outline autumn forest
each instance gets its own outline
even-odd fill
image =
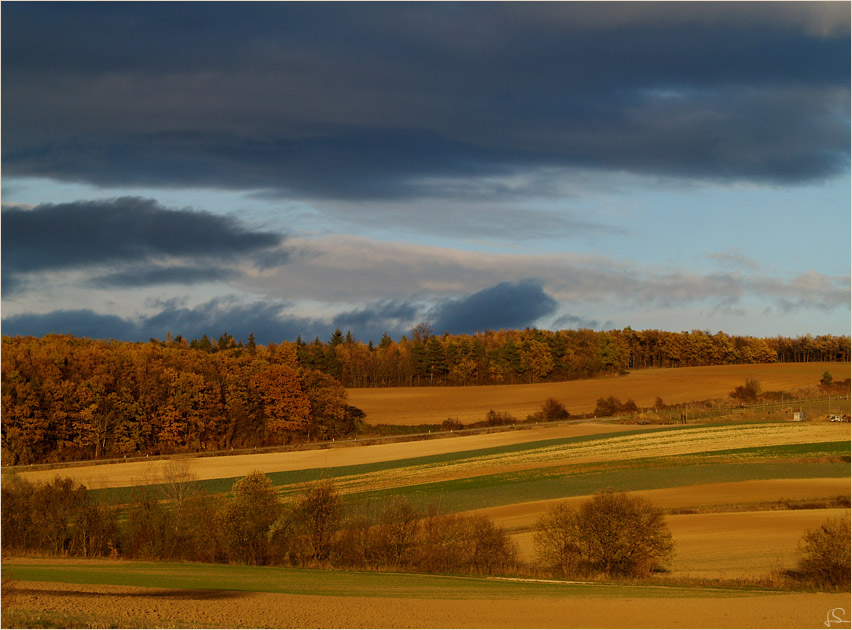
[[[778,362],[850,361],[850,337],[841,336],[753,338],[698,331],[676,333],[654,330],[500,330],[468,335],[435,335],[423,324],[397,342],[385,335],[378,344],[358,342],[337,330],[329,340],[258,345],[251,336],[245,343],[224,333],[217,339],[187,340],[177,335],[142,343],[95,340],[58,335],[2,338],[2,464],[25,464],[176,452],[196,452],[334,439],[353,434],[364,419],[361,411],[347,404],[345,387],[436,386],[505,384],[568,380],[643,368]]]

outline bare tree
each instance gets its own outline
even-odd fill
[[[191,472],[190,462],[186,459],[171,459],[166,461],[160,476],[160,487],[166,500],[172,503],[180,515],[183,508],[190,497],[197,493],[197,476]]]
[[[394,497],[381,513],[375,535],[378,553],[387,564],[398,566],[405,564],[410,550],[414,544],[419,525],[420,515],[406,498]]]
[[[342,515],[342,503],[338,492],[332,483],[328,481],[321,481],[309,488],[296,502],[293,508],[293,522],[303,535],[305,543],[305,556],[307,560],[323,561],[328,558],[332,549],[332,542],[339,528]]]
[[[534,533],[534,542],[539,561],[546,567],[561,575],[570,576],[577,572],[580,556],[580,549],[577,543],[576,520],[576,513],[567,502],[560,502],[552,505],[537,521]]]

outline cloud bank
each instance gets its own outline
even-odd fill
[[[227,264],[256,257],[263,262],[274,251],[279,263],[286,262],[288,254],[282,245],[283,237],[279,234],[249,230],[232,218],[186,209],[172,209],[164,207],[154,200],[135,197],[123,197],[114,199],[38,205],[33,208],[4,207],[2,213],[2,266],[4,295],[10,295],[23,289],[26,274],[82,269],[103,269],[108,266],[110,270],[91,278],[92,285],[106,287],[133,287],[172,283],[184,284],[230,278],[239,273]]]
[[[544,168],[584,168],[713,181],[799,182],[824,179],[849,168],[849,12],[844,3],[715,3],[711,5],[652,3],[350,4],[296,3],[111,5],[80,3],[7,3],[3,5],[3,173],[109,185],[192,186],[266,191],[271,195],[325,199],[406,199],[457,194],[457,181],[486,181]],[[499,185],[471,186],[467,193],[485,197],[500,195]]]

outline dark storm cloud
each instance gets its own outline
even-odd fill
[[[556,319],[553,324],[553,329],[563,329],[567,328],[576,329],[600,329],[612,327],[612,322],[608,321],[603,327],[598,320],[591,320],[570,314],[568,315],[564,315]]]
[[[96,313],[88,309],[72,310],[59,310],[43,314],[22,314],[2,318],[3,335],[24,335],[41,336],[52,333],[94,338],[111,338],[129,341],[146,341],[151,338],[164,338],[167,332],[190,339],[205,336],[216,338],[226,331],[238,340],[246,340],[253,332],[258,343],[275,343],[285,340],[293,340],[300,334],[306,337],[320,336],[327,339],[333,329],[328,323],[310,319],[290,316],[286,312],[286,303],[235,303],[225,299],[218,299],[192,308],[169,306],[153,316],[135,319]]]
[[[532,279],[513,283],[504,282],[460,299],[448,301],[435,308],[432,313],[432,325],[435,332],[472,333],[485,330],[518,329],[533,325],[539,318],[552,314],[557,306],[557,301],[544,292],[540,284]]]
[[[96,277],[92,282],[104,286],[141,286],[163,283],[184,283],[233,277],[236,272],[217,263],[258,256],[261,264],[270,256],[276,256],[279,262],[286,260],[287,252],[281,248],[282,236],[274,233],[248,230],[232,218],[184,209],[168,209],[150,199],[125,197],[101,201],[83,201],[61,204],[43,204],[30,209],[4,207],[2,214],[2,260],[4,294],[21,286],[18,275],[33,272],[91,268],[107,265],[123,267]],[[185,261],[177,264],[163,264],[165,258]],[[186,264],[187,259],[194,261],[203,260],[206,264]]]
[[[352,331],[356,338],[363,341],[372,340],[379,341],[384,333],[391,337],[397,339],[411,328],[414,322],[421,317],[424,310],[423,305],[404,301],[381,301],[355,310],[338,314],[331,320],[334,326],[342,330]]]
[[[442,194],[444,178],[511,175],[535,167],[584,167],[696,178],[793,182],[829,176],[847,170],[849,150],[849,18],[848,3],[684,3],[188,3],[3,3],[3,174],[34,175],[104,184],[199,185],[328,198],[397,198]]]
[[[35,336],[40,337],[50,333],[69,334],[80,337],[128,340],[142,340],[139,334],[139,327],[133,322],[114,315],[100,314],[88,309],[58,310],[42,314],[25,313],[2,318],[3,335]]]

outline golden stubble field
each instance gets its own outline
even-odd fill
[[[698,400],[723,398],[749,378],[757,378],[765,391],[787,391],[817,385],[824,372],[829,371],[837,381],[850,377],[850,363],[784,363],[635,370],[624,376],[552,383],[429,388],[368,388],[347,390],[350,403],[366,412],[366,421],[371,424],[405,425],[436,424],[452,416],[464,423],[482,421],[489,410],[508,412],[521,418],[538,411],[545,400],[552,397],[564,404],[569,412],[576,414],[593,412],[598,398],[612,396],[624,401],[631,398],[641,407],[652,407],[658,395],[668,404],[678,404]]]

